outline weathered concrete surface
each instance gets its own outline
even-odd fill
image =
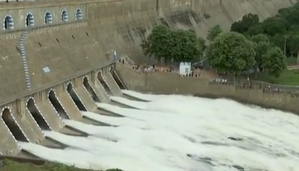
[[[121,78],[119,76],[115,70],[114,69],[111,73],[111,74],[116,82],[117,82],[118,86],[122,89],[127,89]]]
[[[2,110],[7,109],[10,111],[8,115],[9,116],[15,121],[17,127],[21,127],[21,130],[22,132],[29,141],[33,143],[37,143],[41,141],[44,137],[38,125],[35,121],[26,107],[26,99],[21,99],[23,100],[19,100],[15,101],[15,102],[3,107]],[[5,115],[4,111],[1,115]]]
[[[19,125],[21,126],[29,140],[33,143],[39,143],[45,138],[39,127],[37,123],[31,115],[28,109],[26,107],[25,113],[22,114],[22,118],[20,122],[19,120]]]
[[[228,1],[220,0],[157,0],[153,1],[147,0],[89,0],[85,1],[77,0],[73,1],[37,2],[32,3],[28,2],[24,2],[13,5],[9,3],[0,5],[0,19],[3,19],[7,14],[13,16],[16,29],[25,29],[25,17],[28,12],[32,13],[35,17],[35,27],[45,26],[44,21],[44,15],[46,11],[52,12],[53,18],[53,22],[52,27],[29,30],[29,34],[25,44],[25,49],[27,54],[30,75],[33,85],[31,90],[26,90],[23,68],[20,55],[17,49],[18,44],[21,33],[19,32],[1,35],[0,73],[2,73],[0,79],[6,84],[1,84],[0,89],[0,104],[4,104],[34,92],[53,86],[69,79],[92,68],[98,68],[103,65],[112,61],[108,57],[112,49],[117,49],[120,55],[128,55],[138,62],[146,62],[147,60],[142,57],[142,53],[139,46],[142,38],[149,33],[158,19],[162,17],[170,26],[178,28],[194,28],[198,34],[204,37],[210,27],[219,24],[227,31],[231,23],[249,12],[259,14],[262,19],[275,14],[278,9],[290,6],[298,0],[232,0]],[[69,17],[69,22],[76,22],[75,17],[75,10],[79,8],[83,11],[83,21],[71,24],[67,23],[64,24],[60,21],[62,9],[67,9]],[[44,73],[43,68],[49,67],[50,73]],[[59,27],[54,25],[59,23]]]
[[[98,97],[102,103],[106,103],[110,102],[110,99],[108,94],[98,79],[96,79],[94,83],[95,90],[97,93]]]
[[[116,82],[114,85],[115,80],[114,82],[113,78],[109,77],[108,73],[106,72],[104,72],[100,71],[99,74],[99,79],[100,79],[104,82],[105,82],[108,87],[110,91],[110,94],[113,95],[119,95],[121,94],[120,90],[117,86],[116,84],[115,86]]]
[[[44,137],[40,129],[34,119],[31,115],[26,108],[25,104],[19,104],[21,105],[20,108],[14,105],[18,105],[17,103],[13,103],[11,107],[10,106],[11,112],[11,114],[19,125],[30,142],[35,143],[39,143]],[[21,101],[20,101],[19,103],[25,103]],[[18,109],[22,108],[22,110],[18,110]]]
[[[91,97],[91,96],[87,91],[83,85],[79,85],[75,87],[74,86],[74,90],[82,103],[87,110],[92,112],[96,110],[97,107],[96,107],[95,103]]]
[[[250,13],[258,14],[262,20],[267,18],[267,17],[275,15],[280,8],[288,7],[298,1],[296,0],[262,0],[264,1],[256,0],[192,0],[192,9],[196,11],[201,16],[198,20],[195,16],[195,21],[191,23],[195,26],[197,31],[200,35],[205,36],[209,28],[217,24],[219,24],[226,30],[230,29],[231,23],[242,18],[243,15]],[[203,16],[203,14],[207,14],[211,17],[206,20]],[[197,19],[198,23],[199,24],[195,24]]]
[[[43,87],[47,83],[54,83],[58,80],[68,79],[73,74],[79,73],[89,68],[99,67],[107,62],[106,58],[96,55],[101,53],[101,49],[97,41],[93,38],[94,36],[90,31],[86,23],[79,23],[64,26],[62,27],[55,27],[31,32],[26,42],[26,49],[28,57],[29,70],[32,82],[35,88]],[[47,66],[51,71],[48,73],[44,73],[42,69]],[[88,37],[86,32],[90,34]],[[56,39],[60,40],[58,43]]]
[[[67,80],[71,77],[80,74],[85,73],[93,68],[97,68],[111,62],[106,58],[99,54],[104,54],[101,48],[90,31],[86,23],[78,23],[63,26],[61,27],[52,27],[30,32],[25,44],[25,49],[27,53],[27,61],[32,84],[31,90],[37,91],[49,87]],[[12,34],[12,38],[6,41],[2,39],[1,43],[4,46],[1,46],[3,55],[1,59],[0,70],[1,74],[0,79],[6,84],[1,84],[0,95],[1,97],[0,102],[5,103],[5,101],[17,99],[20,96],[27,92],[25,85],[25,79],[23,70],[23,66],[21,62],[21,57],[16,49],[17,43],[18,43],[17,34]],[[50,68],[50,72],[46,73],[42,69],[46,67]],[[6,46],[6,42],[10,42],[10,46]],[[85,34],[89,32],[88,36]]]
[[[299,107],[298,109],[299,98],[292,98],[289,94],[279,93],[265,93],[260,89],[237,89],[232,86],[228,85],[223,85],[209,84],[209,80],[205,79],[201,79],[194,77],[182,77],[177,74],[173,73],[154,73],[156,72],[145,74],[137,73],[136,71],[123,65],[119,64],[116,69],[124,81],[126,85],[129,89],[144,92],[151,92],[165,94],[175,94],[196,95],[204,97],[221,98],[229,98],[245,103],[258,105],[264,107],[278,109],[282,110],[289,111],[299,114]]]
[[[14,18],[15,30],[25,30],[25,15],[30,12],[35,16],[35,29],[30,29],[25,44],[26,55],[28,60],[29,72],[33,87],[27,91],[25,85],[25,77],[19,49],[19,40],[22,32],[17,32],[1,30],[0,33],[9,33],[0,35],[0,80],[4,83],[0,85],[0,105],[4,106],[18,99],[30,97],[34,94],[36,105],[53,130],[58,131],[64,126],[58,114],[49,101],[45,93],[35,93],[46,90],[73,80],[75,78],[98,70],[102,66],[110,64],[112,50],[116,49],[120,55],[128,55],[137,62],[147,63],[148,59],[144,58],[139,45],[144,37],[149,34],[154,25],[162,18],[171,28],[194,29],[199,36],[205,37],[209,28],[217,24],[221,25],[224,30],[229,30],[231,23],[239,19],[247,13],[256,13],[263,19],[275,14],[278,9],[290,6],[299,0],[168,0],[89,0],[85,1],[79,0],[64,1],[29,3],[0,4],[0,19],[4,19],[5,15],[10,15]],[[198,94],[202,96],[217,97],[226,97],[263,106],[284,109],[299,113],[298,103],[299,99],[291,97],[285,94],[267,94],[258,89],[250,90],[236,89],[230,86],[209,85],[208,80],[201,80],[193,78],[182,78],[174,74],[164,73],[143,75],[123,66],[118,66],[117,69],[129,89],[159,93]],[[13,115],[31,142],[39,142],[43,135],[23,104],[14,108]],[[16,154],[18,150],[16,142],[2,121],[0,123],[1,129],[6,131],[0,131],[2,138],[0,144],[5,150],[1,151],[7,154]],[[83,116],[71,100],[66,92],[59,91],[57,96],[71,118],[78,120]],[[74,89],[86,108],[91,111],[96,111],[96,105],[80,81],[74,81]],[[109,97],[94,74],[91,80],[94,85],[97,94],[102,102],[110,102]],[[104,73],[103,76],[115,95],[121,95],[119,88],[110,73]],[[40,28],[45,26],[44,15],[47,10],[53,13],[53,24],[46,28]],[[62,23],[61,18],[61,12],[64,8],[68,11],[69,23]],[[75,11],[79,7],[83,13],[83,21],[75,21]],[[50,72],[43,71],[48,67]]]
[[[296,2],[296,0],[293,1],[289,0],[268,0],[264,1],[256,0],[175,0],[159,0],[155,1],[141,0],[125,0],[123,1],[118,1],[102,3],[91,3],[87,5],[90,27],[95,34],[98,34],[98,37],[105,42],[104,45],[106,49],[117,49],[120,54],[126,54],[138,62],[148,62],[139,56],[143,56],[139,47],[138,47],[143,37],[148,34],[158,19],[159,18],[164,18],[171,27],[187,29],[193,28],[201,36],[205,38],[209,28],[217,24],[220,24],[224,30],[229,30],[231,23],[242,18],[242,16],[248,13],[255,13],[260,15],[261,19],[264,19],[277,13],[278,9],[290,6]]]
[[[58,131],[65,125],[62,122],[62,121],[59,116],[59,115],[49,102],[47,100],[39,101],[41,100],[36,100],[35,103],[37,108],[48,124],[53,131]]]
[[[2,22],[7,15],[8,15],[12,17],[14,22],[14,30],[18,30],[27,29],[25,22],[26,18],[29,13],[34,16],[34,26],[35,28],[40,27],[42,27],[46,25],[44,21],[45,20],[44,16],[47,11],[51,13],[53,17],[53,19],[51,25],[53,25],[62,24],[61,17],[62,10],[66,10],[68,14],[68,22],[74,22],[76,21],[75,14],[77,9],[80,9],[84,15],[86,12],[86,4],[83,2],[78,3],[78,1],[70,2],[61,1],[61,2],[57,1],[55,2],[51,1],[53,2],[40,2],[42,3],[36,2],[24,2],[14,3],[14,6],[10,3],[0,3],[0,18]],[[0,29],[0,33],[4,33],[8,31],[7,30]],[[85,19],[85,14],[84,17]]]
[[[20,34],[14,33],[16,34],[2,35],[0,37],[0,45],[1,53],[0,62],[0,79],[2,80],[2,84],[0,86],[0,97],[1,97],[0,101],[4,101],[13,97],[17,98],[20,93],[26,88],[25,85],[25,79],[23,71],[23,66],[21,62],[21,57],[19,53],[16,48],[17,45],[19,40],[17,38]]]
[[[109,72],[105,74],[103,74],[103,78],[104,78],[111,89],[112,92],[114,96],[121,96],[122,94],[121,90],[114,79],[110,72]]]
[[[65,111],[71,120],[77,120],[82,118],[82,115],[78,108],[77,108],[75,104],[72,100],[69,94],[65,91],[64,92],[60,92],[57,94],[57,98],[58,98],[60,103],[63,107]]]
[[[99,87],[92,84],[90,84],[90,85],[92,89],[95,93],[98,98],[99,98],[100,102],[104,103],[109,102],[109,98],[110,97],[106,96],[105,92],[102,92],[106,90],[102,89],[104,87]],[[99,88],[96,88],[97,87]]]
[[[0,153],[8,155],[15,155],[21,150],[18,147],[17,143],[15,139],[12,134],[8,128],[5,124],[2,118],[0,120],[0,148]]]

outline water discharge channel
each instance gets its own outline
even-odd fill
[[[46,136],[68,146],[63,149],[54,149],[31,143],[26,142],[19,130],[14,131],[18,137],[18,142],[24,150],[47,160],[56,161],[82,168],[105,169],[117,167],[127,171],[151,171],[155,170],[172,171],[225,171],[229,170],[236,171],[250,170],[259,171],[284,171],[299,170],[299,136],[299,116],[275,110],[268,110],[252,106],[246,106],[230,100],[222,99],[215,100],[188,96],[170,95],[152,95],[123,90],[124,94],[144,101],[131,100],[121,97],[110,97],[112,101],[123,105],[117,106],[106,103],[96,103],[100,109],[124,116],[122,117],[102,115],[86,111],[70,85],[68,88],[68,92],[81,111],[82,115],[113,126],[96,126],[68,119],[63,108],[58,106],[55,94],[50,92],[49,98],[52,104],[61,115],[66,125],[86,133],[88,137],[73,136],[51,131],[44,122],[33,102],[29,100],[27,106],[31,114],[39,124]],[[13,122],[7,117],[10,111],[5,111],[3,118],[6,122]],[[90,93],[94,94],[86,82],[85,87],[90,89]]]

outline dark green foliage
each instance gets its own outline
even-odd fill
[[[183,61],[188,62],[195,61],[199,60],[202,56],[205,46],[205,40],[197,38],[197,37],[194,31],[186,30],[172,30],[167,27],[163,25],[158,25],[153,29],[152,33],[148,36],[147,40],[142,43],[141,46],[145,55],[148,55],[149,57],[153,57],[161,62],[162,59],[167,63],[172,61],[177,62]]]
[[[213,27],[209,30],[207,37],[207,40],[212,41],[221,33],[223,32],[221,27],[219,26],[221,25],[217,25]]]
[[[285,23],[280,20],[278,19],[280,18],[276,18],[275,17],[267,19],[262,23],[263,30],[264,28],[264,33],[270,36],[273,36],[277,34],[282,34],[286,33],[287,30],[286,27]]]
[[[263,62],[263,58],[262,60],[263,55],[267,53],[268,49],[270,48],[270,44],[269,40],[266,36],[262,34],[258,34],[258,35],[253,36],[249,39],[253,42],[255,53],[255,72],[257,73],[258,70],[262,71],[263,70],[262,66]]]
[[[249,28],[246,33],[247,35],[252,36],[260,34],[263,34],[264,33],[264,29],[262,25],[263,24],[256,24],[258,25],[254,25]]]
[[[245,33],[249,30],[250,27],[255,26],[259,24],[259,19],[258,15],[249,13],[250,14],[248,14],[244,16],[243,16],[241,21],[234,22],[231,27],[231,31],[232,31],[244,34]]]
[[[270,44],[279,47],[283,52],[286,51],[286,56],[297,56],[298,52],[297,39],[297,35],[299,35],[299,3],[297,3],[293,6],[288,8],[283,8],[279,10],[277,15],[273,17],[269,17],[262,22],[258,22],[258,16],[254,14],[248,14],[244,16],[241,21],[238,21],[232,24],[231,30],[241,33],[247,36],[253,36],[259,34],[264,34],[268,36],[270,41]],[[284,48],[286,43],[286,49]]]
[[[254,66],[255,62],[254,58],[255,54],[253,43],[246,39],[242,34],[234,32],[230,32],[228,33],[222,33],[218,35],[210,45],[207,50],[207,55],[211,66],[220,73],[233,74],[233,75],[240,74],[244,71],[248,70]]]
[[[263,53],[262,60],[262,66],[265,71],[270,75],[276,77],[276,78],[279,77],[286,68],[285,55],[284,57],[283,53],[280,48],[276,47],[271,47],[264,55]]]
[[[279,10],[277,16],[270,17],[259,23],[259,17],[255,14],[248,14],[243,16],[242,20],[236,22],[231,25],[231,31],[235,31],[241,33],[246,37],[253,43],[253,47],[255,52],[254,59],[255,63],[254,66],[255,72],[260,71],[266,73],[270,76],[275,77],[279,77],[283,72],[286,68],[286,56],[292,57],[299,56],[299,3],[297,3],[293,6],[288,8],[283,8]]]
[[[287,40],[288,40],[286,45],[286,49],[287,48],[290,55],[291,56],[295,56],[295,54],[298,54],[299,48],[299,32],[294,32],[296,33],[292,33],[286,36]]]

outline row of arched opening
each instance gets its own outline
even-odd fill
[[[12,16],[10,15],[6,15],[3,22],[3,30],[13,30],[14,28],[14,20]],[[32,13],[27,13],[26,17],[25,18],[25,27],[32,27],[35,25],[35,21],[34,16]],[[53,16],[51,12],[50,11],[46,11],[44,15],[44,24],[52,24],[53,22]],[[62,10],[61,15],[60,21],[64,23],[69,21],[69,15],[67,11],[68,10]],[[78,20],[82,20],[83,18],[83,13],[81,9],[77,9],[75,13],[75,19]]]
[[[2,112],[2,118],[5,123],[17,141],[29,142],[28,141],[26,137],[17,123],[13,117],[9,108],[5,108]],[[51,130],[50,126],[46,121],[43,116],[38,109],[37,105],[35,103],[34,98],[29,98],[27,102],[26,106],[28,110],[38,125],[42,130]],[[54,90],[50,90],[48,94],[48,98],[50,102],[53,106],[61,118],[67,119],[71,119],[67,113],[64,109],[62,103],[61,105],[59,101]],[[84,105],[76,93],[73,87],[72,83],[68,83],[66,88],[68,93],[78,109],[81,111],[87,111],[86,107]],[[84,76],[83,83],[84,86],[95,102],[101,102],[99,98],[96,94],[95,91],[90,84],[88,78]],[[103,86],[107,92],[108,94],[112,95],[112,93],[109,87],[102,77],[101,72],[99,72],[97,77],[100,82]]]

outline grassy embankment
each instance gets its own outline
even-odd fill
[[[261,81],[268,82],[274,84],[291,85],[298,85],[299,87],[299,69],[295,69],[297,70],[288,70],[284,71],[280,77],[276,78],[271,77],[264,73],[262,73],[258,74],[258,78],[257,79]],[[287,58],[287,65],[297,65],[297,59],[293,57],[289,57],[291,58]]]
[[[7,160],[4,160],[2,163],[2,167],[0,162],[0,171],[90,171],[92,170],[79,169],[74,167],[68,166],[62,164],[54,163],[48,163],[41,165],[36,165],[29,163],[20,163]],[[120,171],[122,170],[116,169],[109,169],[105,171]]]

